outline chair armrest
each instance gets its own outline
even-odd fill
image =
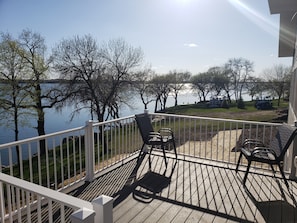
[[[162,135],[158,132],[150,132],[148,137],[150,138],[155,137],[159,137]]]
[[[150,132],[148,137],[148,141],[152,144],[160,144],[163,140],[162,135],[158,132]]]
[[[161,130],[160,128],[158,132],[161,134],[164,134],[173,136],[173,131],[169,128],[161,128]]]
[[[244,155],[249,157],[250,155],[251,157],[251,150],[247,149],[243,147],[242,146],[241,151]]]
[[[253,151],[251,153],[252,156],[263,156],[261,157],[265,156],[270,160],[275,160],[277,157],[276,153],[275,152],[275,151],[270,148],[266,147],[255,147]]]
[[[252,146],[256,147],[257,146],[264,147],[264,143],[260,140],[256,139],[245,139],[242,146],[244,147],[247,146]]]
[[[172,132],[171,128],[162,128],[158,130],[160,131],[159,132],[163,131],[166,132]]]

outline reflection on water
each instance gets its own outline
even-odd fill
[[[59,112],[54,109],[45,109],[45,130],[47,134],[55,132],[69,129],[84,126],[91,116],[88,110],[83,110],[70,121],[70,115],[74,109],[71,105],[63,108],[61,112]],[[130,107],[126,105],[122,105],[120,108],[120,117],[123,117],[140,113],[144,112],[144,106],[141,101],[138,95],[135,95],[131,100],[129,104],[134,105]],[[21,127],[19,133],[19,139],[24,139],[32,137],[38,136],[37,130],[33,127],[37,125],[37,120],[33,119],[29,120],[30,124],[30,127]],[[197,96],[188,89],[178,96],[178,105],[194,104],[195,102],[199,101]],[[0,127],[0,144],[6,143],[14,141],[14,130],[1,126]],[[5,152],[1,151],[1,162],[3,166],[8,164],[7,156],[8,157],[7,151]],[[174,106],[175,102],[174,98],[171,94],[167,100],[166,107],[170,107]],[[148,106],[149,112],[154,112],[155,102],[151,102]],[[28,153],[26,148],[22,148],[23,150],[23,158],[28,157]],[[12,149],[13,157],[15,163],[16,154],[15,149]],[[32,148],[32,154],[36,153],[36,145],[35,148]]]
[[[70,115],[73,110],[73,106],[68,106],[63,108],[61,112],[58,112],[54,109],[45,109],[45,130],[47,134],[55,132],[69,129],[84,126],[87,121],[91,119],[90,114],[88,110],[83,110],[70,121]],[[120,108],[120,117],[123,117],[144,112],[144,106],[141,101],[139,96],[135,95],[130,101],[129,104],[133,106],[130,107],[124,104]],[[180,92],[178,96],[178,105],[194,104],[194,103],[199,101],[199,99],[192,91],[189,86],[188,88]],[[37,125],[37,120],[33,119],[29,120],[30,124],[30,127],[21,127],[19,133],[19,139],[24,139],[36,136],[38,136],[37,131],[34,127]],[[0,126],[0,144],[9,142],[14,141],[14,131],[6,127]],[[170,107],[174,106],[175,101],[173,95],[170,95],[167,100],[166,107]],[[155,101],[149,103],[148,108],[149,112],[153,112],[155,107]],[[249,100],[247,95],[244,95],[244,100]]]
[[[54,109],[45,109],[45,127],[46,133],[51,133],[68,129],[84,126],[87,121],[90,120],[90,115],[88,110],[84,110],[80,112],[80,114],[76,115],[72,121],[70,121],[70,115],[73,110],[73,106],[69,106],[64,108],[60,113]],[[138,96],[135,96],[131,101],[132,106],[128,107],[127,105],[123,105],[120,109],[120,116],[123,117],[143,112],[144,110],[144,106]],[[30,127],[20,127],[19,139],[24,139],[36,136],[38,136],[37,131],[34,127],[37,125],[36,120],[34,119],[28,121],[30,122]],[[6,127],[0,126],[0,144],[9,142],[14,141],[14,131]],[[187,91],[182,94],[178,96],[178,104],[190,104],[194,103],[197,99],[193,94]],[[174,105],[174,100],[173,96],[168,96],[167,107],[170,107]],[[148,111],[153,112],[154,110],[155,102],[151,102],[148,106]]]

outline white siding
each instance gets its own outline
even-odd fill
[[[297,121],[297,54],[296,56],[297,48],[297,42],[296,40],[295,49],[295,54],[293,60],[292,72],[291,83],[290,95],[289,110],[288,123],[293,124]],[[285,167],[284,165],[285,170],[291,173],[289,178],[295,179],[297,178],[296,173],[296,168],[294,164],[294,158],[297,157],[297,140],[295,140],[294,144],[287,154],[287,157],[285,161]]]

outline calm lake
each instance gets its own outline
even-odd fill
[[[70,115],[73,110],[73,106],[65,106],[60,113],[53,109],[45,109],[45,130],[47,134],[55,132],[74,128],[84,126],[87,121],[91,119],[90,112],[86,110],[78,115],[76,115],[74,119],[70,122]],[[135,94],[129,103],[129,104],[134,106],[133,107],[123,106],[120,109],[120,117],[128,116],[144,112],[144,106],[141,101],[140,96]],[[31,126],[21,127],[19,133],[19,140],[24,139],[32,137],[38,136],[37,130],[33,127],[37,125],[35,118],[28,121]],[[178,99],[178,105],[194,104],[195,102],[199,101],[198,97],[188,88],[188,90],[184,90],[179,94]],[[0,125],[0,144],[12,142],[14,141],[14,130]],[[8,165],[8,156],[7,151],[1,151],[1,161],[2,165]],[[166,107],[170,107],[174,106],[174,98],[172,95],[168,97]],[[151,102],[148,106],[149,113],[154,111],[155,102]],[[13,151],[13,162],[16,162],[16,153],[17,152]],[[243,100],[250,100],[247,94],[245,94]],[[25,151],[22,158],[26,158],[28,155],[26,151]]]
[[[82,112],[78,115],[70,122],[70,115],[74,107],[66,107],[60,112],[58,112],[53,109],[45,109],[45,129],[47,134],[63,130],[84,126],[87,121],[91,119],[90,116],[89,111]],[[133,105],[133,107],[123,106],[120,109],[120,117],[123,117],[144,112],[144,106],[141,101],[139,96],[136,94],[129,104]],[[29,120],[30,126],[22,127],[20,128],[19,139],[24,139],[36,136],[38,137],[37,130],[33,127],[37,125],[36,120]],[[187,104],[192,104],[199,99],[189,90],[184,90],[178,97],[178,105]],[[6,127],[0,126],[0,144],[14,141],[14,134],[13,130]],[[174,106],[174,100],[173,96],[169,96],[167,102],[166,106],[169,107]],[[151,102],[148,106],[149,112],[153,112],[154,108],[155,102]]]
[[[78,115],[76,115],[74,119],[70,122],[70,115],[74,107],[68,106],[63,108],[62,112],[58,112],[54,109],[45,109],[45,128],[46,134],[78,127],[84,126],[87,121],[91,119],[90,112],[86,110]],[[140,113],[144,112],[144,106],[138,94],[134,94],[132,99],[128,103],[134,107],[123,106],[120,109],[120,117],[123,117]],[[198,97],[191,89],[190,84],[186,84],[186,89],[179,92],[178,99],[178,105],[193,104],[199,101]],[[28,121],[31,126],[20,127],[19,135],[19,139],[24,139],[32,137],[38,136],[37,131],[34,127],[37,125],[37,120],[33,119]],[[6,143],[14,141],[14,130],[0,125],[0,144]],[[174,98],[171,94],[167,100],[166,107],[170,107],[174,106]],[[154,111],[155,102],[151,102],[148,106],[149,113]],[[250,100],[250,97],[245,93],[243,96],[243,100]],[[209,101],[210,93],[207,98]]]

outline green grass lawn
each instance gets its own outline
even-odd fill
[[[177,107],[170,107],[163,112],[167,113],[183,115],[188,115],[219,118],[233,119],[253,121],[278,122],[283,122],[287,121],[288,101],[281,101],[280,106],[277,106],[277,100],[272,101],[273,109],[267,110],[257,110],[254,105],[255,105],[255,101],[244,101],[245,107],[246,108],[242,109],[237,108],[236,102],[231,103],[230,108],[210,108],[204,103],[193,104],[176,106]]]

